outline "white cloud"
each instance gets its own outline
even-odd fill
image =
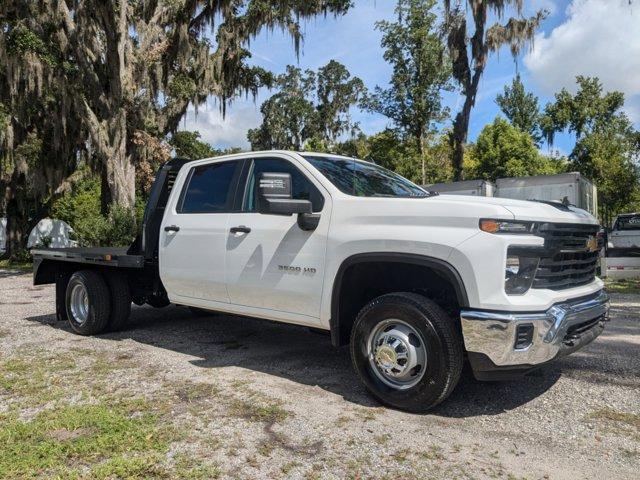
[[[190,107],[179,129],[182,130],[199,131],[203,140],[218,148],[239,147],[246,149],[250,147],[247,137],[247,130],[261,125],[261,116],[258,106],[251,99],[234,102],[224,118],[218,106],[211,102],[199,107],[197,114],[194,109]]]
[[[525,66],[529,69],[535,82],[547,93],[551,94],[564,87],[575,91],[575,75],[598,76],[607,90],[620,90],[626,94],[627,102],[627,111],[633,119],[637,121],[640,102],[640,5],[631,4],[626,0],[573,0],[566,10],[566,20],[551,31],[548,35],[542,34],[537,36],[533,49],[524,59]]]

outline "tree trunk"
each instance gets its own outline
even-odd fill
[[[475,95],[473,97],[469,96],[465,97],[465,102],[461,111],[457,114],[454,122],[452,135],[453,159],[454,181],[459,181],[463,179],[463,173],[464,151],[467,140],[470,115],[471,109],[474,103]]]
[[[104,165],[102,187],[107,186],[108,190],[108,197],[102,194],[102,202],[107,198],[113,203],[133,210],[135,202],[135,168],[132,157],[127,148],[127,116],[124,108],[114,113],[108,121],[101,122],[87,103],[83,101],[83,105],[93,146]]]
[[[30,232],[29,212],[27,204],[24,199],[20,199],[20,187],[16,188],[16,184],[9,187],[9,197],[6,206],[7,219],[6,232],[6,250],[5,255],[9,260],[14,261],[22,260],[27,248],[28,237]]]
[[[133,210],[135,202],[135,167],[132,160],[132,156],[127,152],[127,139],[126,114],[122,110],[115,120],[110,137],[112,141],[110,146],[111,154],[106,160],[106,178],[112,203],[128,208]]]
[[[463,167],[465,146],[467,141],[471,110],[475,104],[475,101],[480,79],[484,70],[483,61],[476,66],[471,82],[464,88],[465,101],[461,110],[456,116],[453,127],[452,137],[454,180],[456,181],[463,180]]]
[[[111,193],[109,186],[107,175],[107,167],[105,162],[100,166],[101,184],[100,195],[101,193],[101,214],[105,216],[109,213],[109,208],[112,202]]]

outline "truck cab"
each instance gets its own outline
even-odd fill
[[[482,380],[511,378],[585,346],[602,332],[608,311],[608,299],[595,272],[598,255],[597,222],[588,212],[568,205],[493,198],[441,195],[428,192],[400,176],[370,162],[340,156],[306,152],[270,151],[246,153],[193,161],[174,160],[161,169],[152,190],[140,236],[129,249],[44,249],[34,251],[34,283],[56,283],[58,316],[80,334],[93,334],[125,325],[132,302],[160,307],[173,303],[197,310],[219,311],[302,325],[329,332],[334,346],[349,345],[355,371],[371,393],[384,404],[410,411],[425,411],[447,398],[457,383],[464,362],[468,360],[476,377]]]

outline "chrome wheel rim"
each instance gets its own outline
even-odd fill
[[[77,284],[72,287],[70,298],[70,305],[71,315],[78,324],[82,325],[87,321],[89,314],[89,301],[87,291],[84,285],[80,284]]]
[[[420,333],[406,322],[396,319],[382,320],[372,331],[367,342],[367,354],[371,368],[377,377],[385,384],[395,389],[408,389],[420,382],[426,370],[427,356],[426,344]]]

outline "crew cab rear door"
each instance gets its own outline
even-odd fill
[[[234,208],[237,183],[241,170],[242,160],[219,160],[193,164],[186,173],[186,179],[182,182],[179,196],[175,191],[166,210],[160,230],[159,253],[160,275],[171,302],[190,304],[189,299],[197,299],[212,302],[229,303],[225,280],[225,256],[229,215]]]
[[[309,323],[316,323],[319,317],[324,275],[326,246],[331,210],[331,199],[328,193],[303,165],[284,157],[257,157],[246,164],[240,184],[244,186],[242,210],[229,214],[229,227],[227,235],[227,286],[231,303],[262,310],[251,313],[278,317],[268,312],[285,312],[307,317]],[[303,230],[298,224],[298,215],[279,215],[258,213],[256,203],[257,184],[261,173],[287,173],[291,175],[293,198],[311,200],[314,213],[321,215],[315,230]],[[300,318],[301,323],[305,323],[305,318]]]

